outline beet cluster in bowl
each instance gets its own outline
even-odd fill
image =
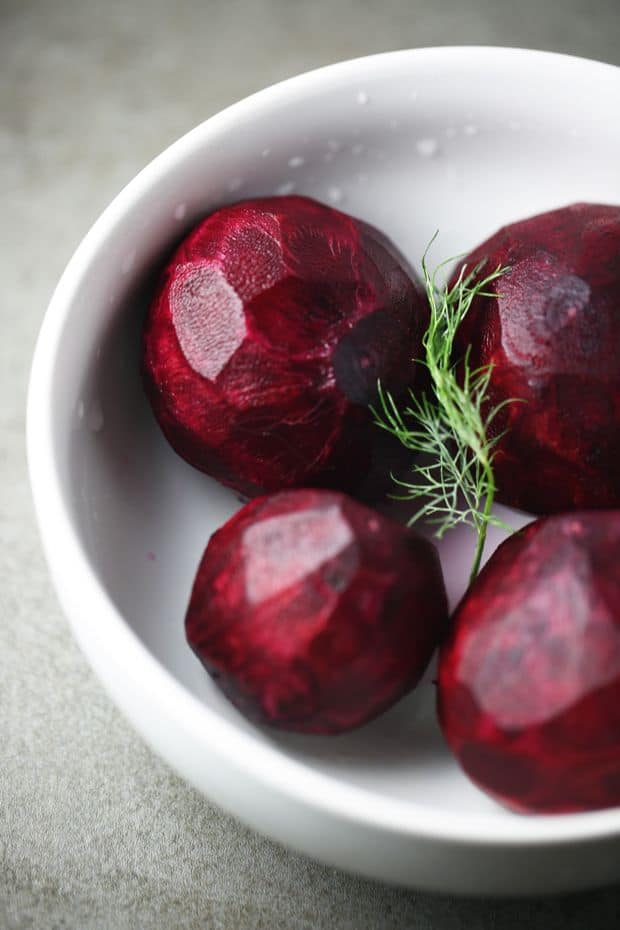
[[[417,378],[429,317],[428,299],[383,235],[359,220],[301,196],[258,199],[222,208],[201,222],[176,250],[164,271],[144,328],[143,376],[154,413],[171,444],[187,461],[245,495],[256,496],[211,537],[198,568],[186,617],[187,641],[225,694],[247,717],[260,724],[308,733],[339,733],[361,725],[383,712],[418,683],[440,641],[438,708],[445,737],[467,774],[487,792],[518,811],[557,812],[620,804],[620,731],[615,706],[620,680],[620,597],[611,576],[618,551],[618,512],[577,512],[538,521],[502,544],[464,596],[448,630],[448,606],[439,558],[432,544],[342,492],[360,493],[382,439],[370,413],[379,382],[392,398],[426,389]],[[500,500],[535,513],[610,507],[619,503],[620,398],[620,209],[582,203],[504,227],[470,254],[452,280],[474,267],[479,280],[497,267],[502,273],[475,297],[456,333],[454,370],[489,371],[485,408],[501,410],[492,426],[492,462]]]

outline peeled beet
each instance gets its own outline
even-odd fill
[[[167,265],[144,327],[143,370],[148,396],[162,430],[175,450],[193,465],[247,495],[304,484],[353,489],[368,471],[380,433],[372,423],[367,405],[375,398],[377,379],[397,395],[413,383],[413,359],[421,355],[421,340],[428,318],[427,303],[382,236],[366,224],[310,199],[295,196],[252,200],[221,208],[206,219],[183,241]]]
[[[499,501],[537,514],[584,508],[614,508],[620,504],[620,261],[620,206],[580,204],[540,215],[505,227],[477,248],[465,261],[470,268],[486,257],[484,274],[500,265],[511,269],[490,286],[494,296],[476,298],[458,334],[458,354],[462,356],[468,344],[472,345],[471,366],[493,364],[488,398],[490,407],[512,397],[526,401],[509,405],[495,422],[496,433],[506,431],[498,443],[495,465]]]
[[[312,733],[335,733],[356,727],[381,713],[417,684],[434,651],[447,622],[447,603],[439,560],[432,543],[341,494],[322,490],[295,490],[255,499],[244,507],[211,537],[197,573],[186,618],[188,643],[231,701],[251,720],[275,727]]]
[[[439,715],[445,737],[466,773],[484,790],[517,811],[547,813],[581,811],[620,805],[620,524],[620,511],[600,512],[590,511],[550,517],[537,521],[502,543],[463,599],[454,617],[451,633],[439,656]]]

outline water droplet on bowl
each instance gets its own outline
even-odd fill
[[[80,399],[77,406],[77,414],[78,420],[83,421],[85,414],[85,407],[84,402]]]
[[[121,264],[121,273],[125,275],[130,272],[134,264],[136,256],[136,250],[132,249],[124,258]]]
[[[241,177],[234,177],[229,181],[228,186],[228,191],[233,192],[238,191],[243,185],[244,181]]]
[[[342,143],[338,140],[332,139],[327,140],[327,145],[328,149],[334,152],[339,152],[342,148]]]
[[[367,92],[361,89],[357,94],[356,99],[358,104],[362,105],[366,105],[370,102],[370,98]]]
[[[297,156],[297,155],[290,158],[288,162],[289,166],[293,168],[302,167],[305,163],[305,158],[302,156]]]
[[[286,181],[278,186],[276,189],[276,194],[283,196],[290,194],[294,191],[295,187],[295,183],[292,181]]]
[[[463,131],[465,135],[470,136],[474,136],[479,132],[478,128],[475,124],[469,123],[464,126]]]
[[[393,131],[395,131],[399,126],[399,121],[396,119],[391,119],[388,124],[389,129]]]
[[[344,198],[344,194],[341,188],[337,186],[330,186],[327,192],[329,199],[334,203],[340,203]]]
[[[425,158],[432,158],[439,152],[439,146],[437,140],[431,137],[419,139],[416,143],[416,148],[419,155]]]
[[[183,220],[186,216],[187,212],[187,205],[184,203],[180,203],[175,207],[173,215],[175,219],[179,221]]]
[[[351,151],[354,156],[358,156],[363,153],[365,147],[363,143],[357,143],[352,146]]]
[[[417,90],[412,90],[409,95],[410,99],[414,101],[418,99],[419,94]]]
[[[261,153],[261,158],[265,158],[269,157],[271,153],[271,149],[268,147],[264,149],[263,149]]]

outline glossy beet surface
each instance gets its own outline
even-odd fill
[[[316,490],[296,490],[253,500],[212,536],[198,570],[186,618],[187,641],[232,702],[250,719],[276,727],[314,733],[333,733],[351,729],[378,715],[418,683],[447,624],[447,603],[439,561],[434,547],[426,540],[339,493]]]
[[[304,484],[354,488],[369,469],[378,432],[372,424],[367,407],[375,395],[377,378],[397,393],[413,382],[412,358],[421,356],[421,337],[427,321],[427,304],[381,234],[347,215],[304,197],[283,197],[248,201],[222,208],[203,221],[182,243],[168,263],[145,325],[143,365],[146,387],[157,419],[174,449],[193,465],[248,495]]]
[[[463,599],[453,619],[452,633],[441,651],[439,670],[439,714],[445,737],[468,775],[483,789],[518,811],[546,813],[579,811],[620,805],[620,530],[620,511],[600,512],[589,511],[551,517],[534,522],[500,546]]]
[[[476,249],[465,261],[471,267],[487,256],[487,269],[509,265],[511,270],[491,286],[496,296],[476,299],[460,331],[459,353],[472,344],[472,365],[494,364],[489,393],[490,405],[512,397],[525,399],[525,403],[511,404],[496,422],[497,431],[508,430],[500,441],[495,466],[500,501],[534,513],[549,513],[582,508],[610,508],[620,505],[620,240],[620,207],[580,204],[544,214],[507,226]]]

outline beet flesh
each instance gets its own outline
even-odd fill
[[[582,811],[620,805],[620,511],[586,511],[542,518],[508,539],[496,551],[464,597],[455,614],[449,638],[440,651],[438,709],[444,735],[466,773],[481,788],[516,811],[546,813]]]
[[[486,257],[484,274],[501,265],[511,269],[490,286],[493,296],[475,299],[458,333],[457,351],[460,358],[471,344],[471,367],[493,364],[488,396],[489,408],[513,397],[525,401],[509,405],[495,421],[495,433],[506,431],[499,442],[494,467],[498,488],[497,500],[533,513],[542,514],[578,509],[609,508],[620,506],[620,247],[620,206],[580,204],[542,214],[505,227],[477,248],[465,261],[470,268]]]
[[[447,625],[447,602],[439,559],[432,543],[344,495],[327,490],[294,490],[252,500],[211,537],[197,572],[186,617],[187,642],[230,700],[249,718],[261,724],[308,733],[336,733],[356,727],[381,713],[418,683]]]
[[[412,384],[428,314],[427,302],[382,235],[367,225],[308,198],[293,196],[252,200],[219,209],[198,225],[181,244],[167,264],[144,326],[143,371],[146,389],[156,418],[173,448],[193,465],[248,496],[300,485],[319,485],[351,490],[362,482],[371,465],[379,431],[373,426],[367,405],[375,398],[377,379],[397,395]]]

